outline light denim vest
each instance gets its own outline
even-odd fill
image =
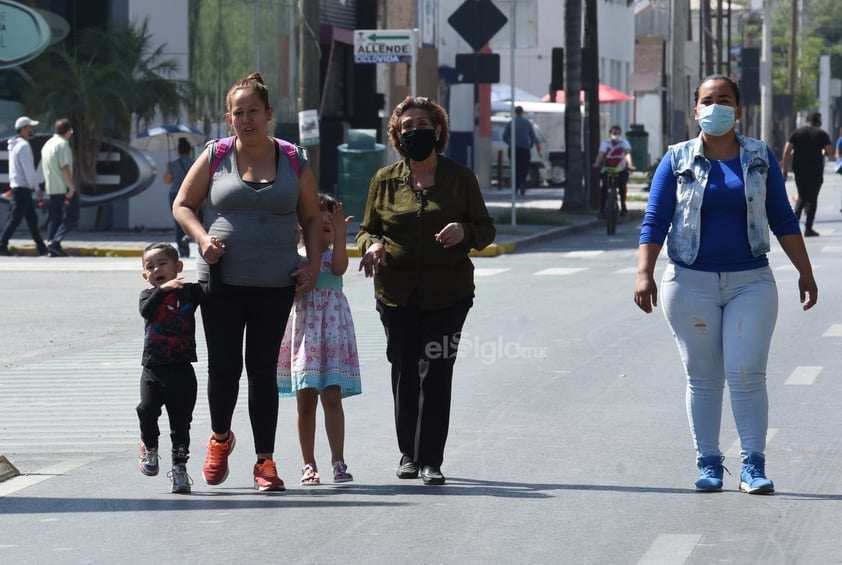
[[[689,265],[696,260],[700,244],[701,210],[704,193],[708,181],[711,164],[704,155],[701,136],[669,147],[668,153],[676,180],[676,205],[667,243],[668,256],[674,261]],[[740,146],[740,157],[747,207],[747,233],[752,253],[756,258],[770,251],[769,228],[765,205],[767,172],[769,167],[767,145],[762,141],[737,134],[737,140]]]

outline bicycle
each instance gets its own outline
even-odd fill
[[[620,212],[620,189],[621,191],[620,178],[621,174],[625,169],[617,167],[610,167],[606,166],[605,168],[604,207],[607,235],[613,235],[615,234]]]

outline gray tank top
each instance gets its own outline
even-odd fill
[[[211,181],[204,218],[204,225],[209,234],[224,240],[226,247],[222,263],[222,283],[231,285],[265,287],[283,287],[295,284],[291,274],[296,268],[298,260],[297,245],[299,240],[297,206],[300,189],[299,181],[285,153],[280,152],[276,178],[271,186],[257,190],[251,187],[241,179],[237,168],[236,151],[234,146],[222,160]],[[201,256],[197,260],[198,280],[208,280],[208,265]],[[298,152],[299,169],[303,170],[307,163],[306,153],[299,147]],[[216,149],[216,143],[209,143],[206,151],[211,160]]]

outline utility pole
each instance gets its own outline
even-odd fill
[[[581,33],[582,29],[582,0],[565,0],[565,48],[564,57],[565,125],[565,145],[567,156],[565,196],[562,205],[562,211],[573,211],[586,209],[587,201],[583,185],[583,169],[589,168],[589,164],[583,163],[581,138],[582,130],[582,120],[580,100],[582,65]]]
[[[763,0],[762,48],[759,75],[761,102],[761,138],[768,143],[774,143],[772,118],[773,102],[772,79],[771,63],[772,59],[772,39],[771,0]],[[776,151],[780,148],[775,147]]]
[[[299,43],[300,47],[299,62],[299,90],[298,111],[320,109],[321,94],[320,89],[320,51],[318,31],[319,27],[319,0],[298,0],[301,23],[299,27]],[[315,176],[318,187],[319,177],[320,149],[319,145],[309,145],[307,148],[310,161],[310,166]]]
[[[795,102],[797,70],[796,66],[797,58],[798,13],[798,0],[791,0],[791,34],[789,50],[788,69],[788,89],[793,98],[793,103]],[[792,114],[789,118],[789,132],[794,131],[796,124],[796,118],[794,108]]]
[[[590,204],[594,207],[599,206],[600,194],[600,178],[599,171],[590,166],[598,152],[601,137],[599,103],[599,63],[597,0],[585,0],[584,44],[588,54],[588,58],[583,60],[582,76],[583,88],[585,92],[585,114],[587,119],[585,134],[585,150],[583,158],[587,181],[586,186],[589,191]],[[586,82],[588,87],[584,87]]]
[[[686,112],[689,107],[689,99],[687,95],[687,82],[685,64],[685,47],[687,40],[689,13],[689,2],[679,1],[672,2],[671,17],[671,67],[672,71],[669,75],[669,92],[672,97],[669,103],[671,110],[669,117],[670,135],[669,142],[673,143],[688,138],[686,119]]]

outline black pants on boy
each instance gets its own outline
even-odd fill
[[[140,402],[136,408],[140,423],[141,438],[147,448],[158,448],[160,432],[158,424],[162,406],[166,406],[171,434],[173,464],[186,462],[190,444],[190,426],[197,397],[197,382],[192,364],[188,362],[174,364],[158,365],[143,368],[140,387]]]
[[[446,308],[438,310],[425,310],[413,305],[391,307],[377,301],[377,308],[387,336],[387,357],[391,365],[391,376],[398,444],[402,455],[401,464],[412,461],[422,468],[427,465],[438,467],[442,464],[449,425],[453,368],[456,358],[458,344],[464,322],[473,303],[472,297],[467,297]]]

